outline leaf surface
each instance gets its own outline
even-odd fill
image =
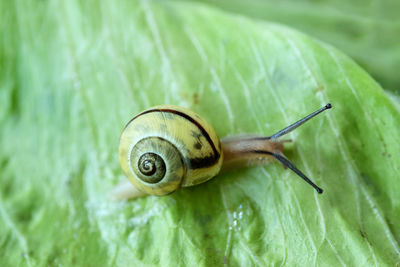
[[[285,265],[290,266],[393,265],[399,262],[400,186],[399,174],[400,156],[400,116],[398,102],[388,97],[375,81],[349,58],[333,48],[286,27],[227,14],[199,4],[172,2],[143,1],[101,2],[96,1],[26,2],[2,2],[0,27],[6,38],[0,40],[0,124],[1,130],[0,149],[0,261],[5,265],[128,266],[158,265],[165,266],[256,266]],[[329,102],[334,108],[288,135],[294,142],[286,146],[285,155],[326,191],[321,196],[290,171],[276,163],[223,174],[199,186],[182,189],[166,197],[147,197],[130,201],[114,203],[107,200],[106,195],[124,176],[120,168],[117,153],[119,135],[126,123],[141,110],[159,104],[176,104],[191,108],[210,122],[220,137],[238,134],[270,135]]]

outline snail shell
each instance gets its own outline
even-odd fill
[[[119,149],[119,156],[121,165],[124,172],[133,185],[140,190],[152,195],[165,195],[173,192],[182,187],[192,186],[206,181],[217,175],[221,168],[223,159],[221,144],[214,130],[206,121],[193,111],[180,107],[169,105],[160,105],[144,111],[133,118],[126,126],[121,135]]]

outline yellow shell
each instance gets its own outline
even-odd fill
[[[165,195],[173,192],[180,187],[192,186],[206,181],[217,175],[222,166],[223,156],[220,142],[214,130],[206,121],[193,111],[180,107],[169,105],[160,105],[144,111],[133,118],[126,126],[121,135],[119,149],[119,155],[122,168],[132,184],[140,190],[153,195]]]

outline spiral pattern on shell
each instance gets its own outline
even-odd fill
[[[144,154],[139,158],[138,163],[138,169],[141,175],[145,176],[142,180],[149,183],[156,183],[160,181],[164,177],[166,168],[164,160],[158,155],[154,153],[149,152]]]
[[[121,135],[119,150],[120,159],[123,170],[135,187],[149,194],[158,195],[164,195],[173,192],[182,186],[192,186],[207,181],[216,175],[220,170],[223,158],[220,141],[212,127],[198,115],[190,110],[175,106],[166,105],[155,107],[145,111],[134,117],[126,126]]]

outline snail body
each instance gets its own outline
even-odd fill
[[[270,159],[275,159],[282,163],[284,167],[289,168],[316,189],[318,193],[322,193],[322,189],[317,186],[292,163],[283,154],[283,143],[288,140],[279,141],[278,138],[288,133],[325,110],[331,108],[330,103],[326,106],[305,117],[271,136],[239,137],[226,138],[221,141],[209,123],[193,111],[178,106],[166,105],[157,106],[141,112],[128,122],[120,137],[119,155],[121,166],[133,187],[126,183],[122,184],[115,189],[113,198],[120,199],[142,196],[147,194],[156,195],[167,195],[182,187],[193,186],[207,181],[217,175],[220,171],[250,165],[261,164]]]

